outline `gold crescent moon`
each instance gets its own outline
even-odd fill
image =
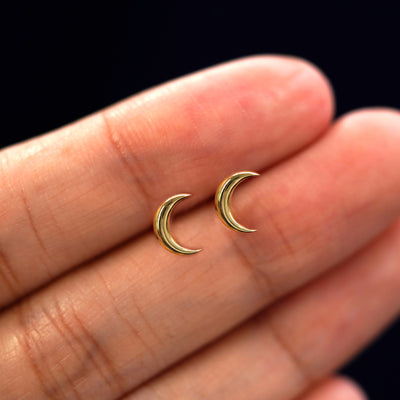
[[[224,224],[228,227],[236,231],[247,233],[254,232],[257,230],[247,228],[237,222],[232,215],[230,208],[230,202],[231,196],[235,188],[243,181],[251,177],[260,175],[258,173],[247,171],[243,171],[234,174],[225,179],[219,186],[216,192],[215,199],[215,205],[218,215]]]
[[[163,246],[168,250],[174,253],[182,254],[187,255],[196,253],[202,250],[200,249],[188,249],[180,245],[175,241],[170,232],[169,227],[169,218],[172,211],[176,204],[185,198],[190,196],[190,194],[179,194],[169,198],[162,203],[160,207],[156,211],[154,219],[153,224],[154,231],[158,239]]]

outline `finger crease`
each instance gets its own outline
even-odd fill
[[[269,276],[263,269],[259,268],[257,264],[251,260],[249,255],[252,251],[244,250],[241,245],[238,240],[237,242],[231,235],[231,243],[232,243],[237,255],[240,260],[242,265],[250,272],[256,285],[261,293],[263,297],[268,299],[275,298],[274,290],[274,286]]]
[[[111,291],[108,286],[106,281],[100,272],[98,270],[97,274],[108,295],[110,299],[113,310],[118,317],[126,324],[137,339],[141,342],[143,346],[157,363],[158,359],[157,355],[151,347],[142,337],[139,332],[136,328],[120,311],[116,305],[115,299]],[[147,322],[142,313],[137,306],[135,301],[135,307],[141,317],[148,327],[149,326],[148,322]],[[151,326],[149,328],[152,333]]]
[[[61,394],[64,398],[63,393],[59,393],[53,385],[48,385],[49,379],[45,375],[40,366],[45,364],[45,354],[38,349],[39,345],[37,344],[26,317],[25,318],[24,304],[22,303],[17,309],[18,321],[22,329],[22,335],[15,334],[15,336],[19,344],[23,350],[34,374],[36,377],[42,392],[46,398],[53,399],[55,395]]]
[[[0,260],[1,264],[0,269],[0,274],[1,278],[5,283],[9,289],[12,294],[16,297],[22,294],[21,286],[17,276],[14,271],[4,251],[0,247]]]
[[[47,256],[49,256],[49,253],[42,238],[41,237],[34,221],[34,220],[31,207],[28,202],[27,197],[23,188],[21,188],[20,192],[20,196],[24,205],[24,208],[26,212],[31,229],[35,237],[37,242],[43,253]],[[46,269],[49,278],[52,278],[52,275],[49,270],[46,264],[44,262],[43,264]]]
[[[75,335],[71,335],[72,331],[67,325],[59,312],[59,317],[62,322],[62,326],[64,330],[60,327],[56,320],[47,309],[42,309],[47,318],[72,350],[78,359],[80,359],[82,368],[83,370],[87,359],[86,358],[79,357],[79,352],[74,348],[73,341],[71,338]],[[77,400],[81,400],[82,398],[80,394],[76,390],[74,381],[76,377],[70,375],[65,369],[61,363],[60,365],[64,374],[66,381],[73,392]],[[79,374],[75,374],[80,377],[80,372]],[[59,309],[56,310],[60,311]]]
[[[291,362],[294,366],[304,384],[304,389],[310,386],[314,383],[315,379],[309,372],[309,370],[306,365],[296,353],[278,332],[270,322],[268,326],[270,332],[278,345],[288,357]]]
[[[72,314],[80,329],[84,333],[85,337],[96,352],[98,354],[99,354],[109,374],[103,372],[102,366],[96,361],[96,357],[92,357],[93,364],[102,376],[104,380],[112,390],[115,389],[119,393],[124,392],[122,383],[120,379],[120,375],[114,366],[111,360],[91,333],[90,333],[76,313],[72,308]],[[108,375],[114,378],[110,379]],[[83,347],[85,345],[82,343]]]
[[[124,145],[121,135],[117,135],[109,121],[108,117],[104,111],[100,113],[103,120],[105,127],[105,131],[107,138],[118,158],[122,163],[125,167],[129,174],[134,180],[137,188],[138,189],[143,200],[143,204],[146,205],[148,214],[150,216],[152,215],[153,211],[150,205],[151,203],[151,196],[141,178],[141,176],[145,176],[144,172],[142,168],[140,168],[138,160],[134,158],[134,152],[129,152],[129,157],[126,150],[127,145]]]

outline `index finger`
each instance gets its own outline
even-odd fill
[[[219,180],[238,169],[260,169],[277,162],[312,142],[328,125],[332,114],[332,99],[329,87],[322,75],[306,62],[284,57],[256,57],[227,64],[196,74],[147,92],[43,137],[7,149],[0,154],[0,163],[3,178],[0,183],[0,204],[6,204],[1,213],[0,250],[0,306],[9,303],[60,274],[150,227],[153,211],[161,201],[173,194],[185,192],[194,193],[193,200],[185,202],[190,206],[211,196]]]

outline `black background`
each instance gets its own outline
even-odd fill
[[[400,107],[400,93],[399,25],[398,12],[382,2],[369,6],[348,2],[345,7],[338,2],[320,2],[318,6],[303,2],[200,1],[157,2],[143,1],[96,3],[55,0],[17,2],[2,8],[3,26],[1,60],[3,105],[0,144],[4,146],[55,128],[148,87],[210,65],[238,57],[258,53],[286,53],[309,59],[321,68],[331,80],[337,97],[337,116],[358,107],[381,105]],[[399,370],[400,345],[396,338],[400,336],[400,324],[398,323],[380,339],[346,368],[344,372],[352,376],[363,385],[372,399],[400,398]]]

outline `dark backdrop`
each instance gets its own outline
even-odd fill
[[[233,58],[256,53],[287,53],[307,58],[319,66],[330,78],[337,96],[337,115],[355,108],[374,105],[400,106],[400,66],[398,38],[399,34],[397,12],[381,2],[373,2],[370,8],[365,3],[358,7],[340,6],[340,2],[320,2],[321,6],[309,5],[304,2],[268,2],[205,0],[198,2],[188,0],[175,2],[159,1],[106,2],[107,4],[58,0],[44,1],[16,1],[2,9],[5,30],[1,42],[2,86],[3,108],[0,141],[2,146],[22,140],[62,125],[148,87],[210,65]],[[395,337],[400,337],[400,323],[396,324],[380,339],[346,368],[345,372],[352,376],[364,386],[373,400],[400,398],[399,370],[400,346]]]

